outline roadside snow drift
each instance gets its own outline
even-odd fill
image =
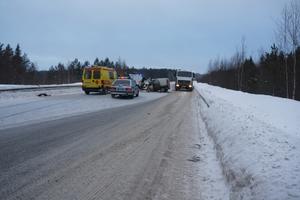
[[[225,89],[204,84],[199,83],[194,85],[199,94],[199,98],[206,100],[209,105],[209,108],[203,100],[200,106],[202,117],[206,124],[208,132],[213,139],[224,173],[231,188],[230,199],[270,199],[274,200],[291,199],[300,199],[300,102],[286,99],[262,95],[256,95]]]
[[[34,88],[38,89],[39,88],[45,88],[54,87],[52,88],[67,87],[78,86],[78,87],[82,85],[82,83],[80,82],[76,83],[66,84],[58,84],[42,85],[23,85],[7,84],[0,84],[0,91],[3,90],[8,90],[19,89]]]
[[[41,91],[28,91],[6,92],[0,92],[0,129],[2,129],[35,123],[49,120],[58,119],[69,116],[92,112],[115,107],[144,102],[159,98],[167,94],[165,93],[150,93],[140,92],[140,96],[133,99],[112,99],[110,95],[100,95],[96,93],[86,96],[79,86],[74,88],[60,89],[49,89]],[[49,96],[44,96],[38,97],[37,94],[45,93]]]

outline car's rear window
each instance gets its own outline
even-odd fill
[[[85,70],[85,74],[84,75],[85,79],[91,79],[91,73],[92,75],[91,70]]]
[[[116,80],[113,85],[116,86],[120,85],[125,86],[130,86],[130,80]]]

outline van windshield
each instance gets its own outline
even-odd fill
[[[130,80],[117,80],[112,84],[115,86],[121,85],[124,86],[130,86]]]

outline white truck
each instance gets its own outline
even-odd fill
[[[176,80],[175,89],[176,91],[181,89],[185,89],[191,91],[193,91],[193,84],[194,76],[193,72],[187,71],[177,71],[176,74]]]

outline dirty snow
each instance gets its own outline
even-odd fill
[[[220,200],[229,200],[229,188],[227,183],[222,172],[222,168],[218,159],[212,138],[210,138],[208,133],[204,122],[201,117],[201,106],[199,106],[201,99],[197,98],[197,95],[194,95],[192,101],[193,110],[195,121],[191,121],[194,124],[195,132],[198,132],[198,138],[191,138],[195,141],[199,141],[199,143],[194,144],[193,149],[198,150],[198,154],[194,154],[194,156],[190,159],[195,161],[199,160],[198,165],[198,170],[199,181],[201,189],[201,199]],[[188,139],[193,135],[187,134],[185,137]]]
[[[206,124],[208,133],[212,138],[225,175],[230,186],[230,199],[270,199],[274,200],[289,199],[300,199],[300,102],[291,100],[263,95],[257,95],[234,91],[212,86],[205,84],[199,83],[194,85],[199,94],[199,98],[204,97],[210,107],[207,107],[203,100],[200,106],[202,117]]]
[[[101,95],[97,94],[85,95],[81,88],[74,87],[76,88],[58,89],[39,91],[27,91],[5,92],[0,92],[0,129],[19,126],[49,120],[62,118],[68,116],[97,111],[104,109],[149,101],[166,95],[166,93],[147,93],[141,92],[139,97],[132,99],[112,99],[110,95]],[[37,97],[41,93],[46,93],[50,96],[42,97]]]

